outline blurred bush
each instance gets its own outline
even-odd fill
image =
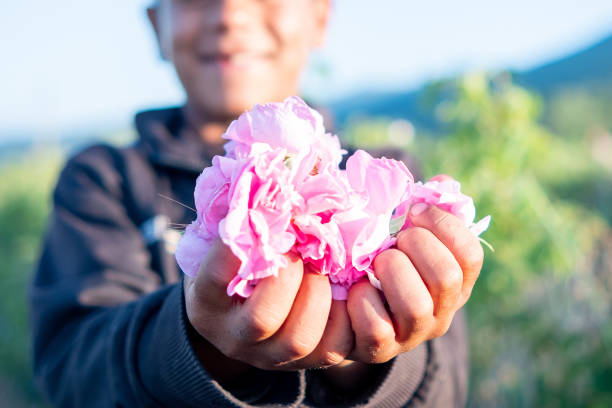
[[[51,147],[43,150],[33,150],[0,164],[0,245],[0,305],[0,406],[30,406],[40,401],[34,386],[31,373],[29,328],[26,301],[27,288],[34,264],[38,255],[40,241],[50,206],[50,191],[57,175],[61,159],[60,151]]]
[[[432,92],[438,95],[436,114],[445,125],[443,134],[409,140],[405,146],[419,159],[427,176],[445,172],[461,181],[463,191],[474,197],[479,217],[492,214],[492,225],[483,237],[495,247],[495,253],[487,253],[484,267],[468,306],[471,348],[471,406],[528,406],[551,407],[576,406],[612,407],[612,327],[609,323],[612,310],[612,235],[610,231],[612,187],[612,136],[602,127],[596,135],[578,138],[575,126],[568,135],[553,134],[538,123],[539,99],[513,84],[505,76],[493,80],[478,74],[433,85]],[[353,122],[348,128],[347,137],[351,143],[369,146],[380,143],[392,122],[376,119],[361,124]],[[564,121],[571,124],[570,111],[566,109]]]

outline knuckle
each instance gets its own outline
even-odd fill
[[[439,324],[433,329],[431,338],[435,338],[440,337],[446,334],[448,331],[450,327],[452,320],[448,319],[450,320],[444,322],[441,324]]]
[[[387,361],[390,359],[388,350],[390,342],[394,340],[395,334],[392,330],[386,329],[382,329],[368,334],[364,337],[363,344],[366,361],[370,363],[379,363]]]
[[[380,345],[376,345],[370,344],[365,349],[365,354],[364,358],[366,363],[374,364],[378,363],[383,362],[384,358],[383,359],[384,353],[384,348]]]
[[[415,319],[422,320],[428,319],[433,316],[434,308],[433,300],[428,296],[424,296],[423,299],[414,302],[412,310],[413,316]]]
[[[477,242],[473,244],[466,245],[464,258],[465,260],[465,268],[471,271],[475,272],[479,272],[482,266],[483,261],[484,257],[484,252],[482,246]]]
[[[401,231],[398,237],[398,241],[401,241],[407,244],[411,244],[412,243],[424,234],[428,232],[424,227],[414,226]]]
[[[379,273],[385,274],[385,271],[392,270],[394,266],[400,263],[402,259],[406,256],[403,252],[395,248],[391,248],[381,252],[382,253],[378,254],[374,260],[374,269]]]
[[[463,274],[460,268],[454,267],[449,267],[441,269],[439,282],[438,282],[440,290],[444,295],[450,294],[459,293],[463,282]]]
[[[277,323],[277,319],[273,314],[258,312],[253,312],[244,314],[242,321],[240,333],[240,336],[246,340],[258,341],[270,337],[276,331]]]
[[[431,320],[433,317],[434,309],[434,305],[432,299],[428,299],[413,303],[412,309],[410,310],[411,326],[413,332],[423,332],[430,326]]]
[[[433,234],[430,231],[423,227],[413,226],[402,231],[398,234],[397,241],[397,247],[403,251],[407,251],[416,246],[425,239],[426,239]]]
[[[466,287],[463,291],[461,301],[462,299],[462,304],[464,304],[468,301],[471,296],[473,289],[472,287]]]
[[[322,349],[321,366],[333,366],[339,364],[346,359],[349,354],[353,350],[354,344],[354,338],[351,336],[347,336],[337,341],[335,341],[333,345],[329,345],[323,344]]]
[[[301,339],[298,337],[292,337],[287,341],[283,344],[281,352],[279,356],[281,361],[278,362],[281,363],[297,360],[307,356],[316,348],[316,344],[313,344],[314,342],[307,340]]]
[[[382,336],[377,334],[371,334],[364,338],[364,345],[369,354],[377,354],[378,351],[383,349],[386,343],[386,339]]]
[[[379,364],[384,363],[388,361],[395,356],[393,354],[388,352],[386,347],[379,346],[377,347],[374,346],[366,348],[365,358],[365,362],[371,364]]]
[[[412,320],[411,323],[412,334],[426,332],[426,331],[430,324],[430,319],[427,317],[422,316],[420,317],[415,316]]]
[[[380,252],[375,259],[375,263],[378,259],[378,262],[391,263],[396,262],[400,257],[404,256],[402,252],[396,249],[392,248]]]
[[[328,351],[330,352],[325,352],[321,360],[321,366],[325,367],[326,366],[335,366],[341,363],[345,360],[347,354],[341,354],[343,353]]]

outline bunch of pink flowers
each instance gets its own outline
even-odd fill
[[[425,183],[415,183],[412,175],[402,162],[385,158],[374,158],[360,149],[347,159],[345,171],[339,167],[344,153],[336,136],[326,133],[321,115],[309,107],[299,97],[290,97],[283,102],[258,105],[231,123],[223,137],[229,141],[225,146],[226,156],[215,156],[211,165],[198,177],[194,193],[197,218],[186,229],[176,251],[176,258],[185,275],[195,276],[212,242],[219,237],[234,253],[241,263],[236,275],[227,288],[228,295],[249,296],[260,279],[277,275],[280,268],[287,266],[286,254],[292,252],[299,255],[308,269],[329,276],[334,299],[346,299],[351,284],[367,277],[374,285],[379,286],[371,266],[376,255],[395,244],[397,232],[411,225],[407,213],[411,206],[420,203],[434,205],[459,216],[476,236],[488,228],[489,216],[474,225],[475,211],[472,199],[461,192],[457,181],[432,181]]]

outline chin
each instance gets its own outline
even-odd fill
[[[272,102],[278,100],[278,93],[276,78],[264,77],[266,78],[258,78],[251,80],[242,80],[235,83],[228,84],[224,87],[223,92],[228,105],[241,108],[240,113],[246,109],[251,109],[253,105],[268,102]]]
[[[195,82],[198,84],[196,93],[191,94],[192,99],[199,108],[202,113],[226,119],[236,118],[245,111],[250,109],[256,104],[260,104],[268,102],[279,102],[290,96],[291,92],[286,91],[284,92],[278,87],[277,78],[273,78],[269,75],[264,77],[236,78],[221,77],[209,78]]]
[[[278,98],[266,92],[252,93],[245,90],[244,92],[238,93],[231,92],[219,93],[219,96],[215,102],[211,113],[214,112],[218,115],[224,117],[230,117],[235,118],[247,110],[250,110],[255,104],[259,104],[278,101]]]
[[[245,111],[251,109],[253,105],[263,102],[257,98],[250,98],[245,95],[231,96],[233,95],[225,95],[224,99],[220,102],[220,109],[228,115],[226,116],[236,117]]]

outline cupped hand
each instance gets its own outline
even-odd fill
[[[460,219],[434,206],[416,204],[411,208],[409,216],[414,226],[403,231],[398,235],[397,246],[380,253],[374,260],[374,271],[382,286],[382,294],[367,281],[358,283],[350,289],[348,297],[348,310],[355,335],[355,348],[349,358],[368,363],[379,363],[387,361],[401,353],[412,349],[427,340],[441,336],[447,332],[455,314],[468,300],[481,269],[483,260],[483,250],[477,237],[472,234]]]
[[[195,348],[203,364],[213,375],[239,371],[250,366],[270,370],[293,370],[334,365],[343,361],[352,348],[354,342],[345,302],[332,301],[330,284],[328,278],[304,268],[301,260],[295,256],[288,255],[288,267],[280,270],[278,277],[263,278],[257,285],[249,298],[229,297],[226,291],[229,281],[234,277],[239,266],[239,259],[218,239],[213,245],[202,264],[195,278],[184,277],[186,311],[190,323],[197,333],[192,342],[201,343]]]

